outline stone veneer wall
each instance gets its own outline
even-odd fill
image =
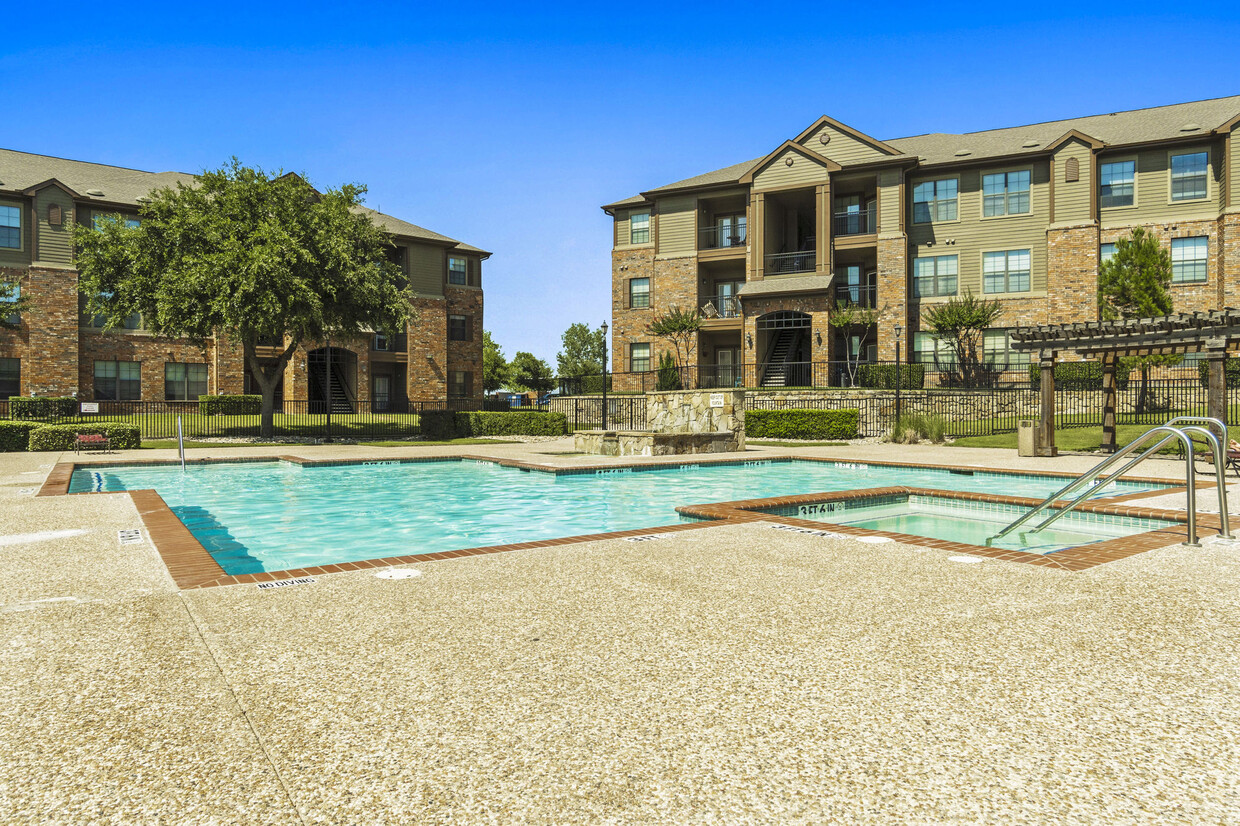
[[[647,393],[647,429],[654,432],[671,433],[692,433],[729,432],[739,435],[739,450],[744,447],[745,390],[703,390],[699,391],[682,391]],[[723,399],[720,407],[711,406],[711,399]]]
[[[876,303],[881,311],[877,327],[878,361],[895,360],[895,346],[894,325],[899,322],[904,331],[901,337],[902,360],[907,360],[911,351],[908,297],[911,293],[909,282],[911,275],[908,259],[908,239],[904,233],[882,233],[877,240]]]

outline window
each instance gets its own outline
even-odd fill
[[[20,360],[15,358],[0,358],[0,399],[6,399],[12,396],[21,396],[20,375]]]
[[[457,398],[469,397],[472,393],[472,373],[465,371],[449,371],[449,384],[448,391],[450,397]]]
[[[165,399],[171,401],[193,401],[207,394],[207,364],[165,363]]]
[[[448,257],[448,278],[449,284],[456,285],[467,285],[468,279],[468,264],[466,259],[453,257]]]
[[[1099,262],[1104,263],[1112,259],[1116,252],[1116,243],[1103,243],[1100,245]]]
[[[1208,237],[1194,237],[1173,239],[1171,243],[1172,273],[1172,283],[1198,283],[1207,281]]]
[[[915,185],[913,192],[913,223],[926,223],[934,221],[953,221],[957,219],[957,206],[958,180],[954,178],[923,182]]]
[[[914,297],[955,296],[957,291],[958,255],[947,255],[914,259]]]
[[[630,214],[630,244],[644,244],[650,242],[650,214],[647,210],[643,212],[635,212]]]
[[[380,333],[376,333],[374,337],[373,346],[373,350],[382,352],[391,350],[391,341],[387,335]]]
[[[645,372],[651,370],[650,343],[632,343],[630,346],[630,372]]]
[[[110,218],[120,218],[121,216],[114,214],[95,212],[91,215],[93,229],[99,230],[104,220]],[[141,225],[140,219],[131,217],[124,217],[124,226],[127,228],[135,228]]]
[[[1007,370],[1029,365],[1031,356],[1029,352],[1012,351],[1010,329],[984,330],[983,339],[983,361],[988,367],[998,370]]]
[[[983,217],[1030,213],[1030,169],[1012,172],[989,174],[983,176]]]
[[[21,249],[21,208],[0,205],[0,248],[15,249]]]
[[[99,400],[136,400],[140,398],[140,362],[94,361],[94,399]]]
[[[127,329],[132,330],[141,328],[141,313],[132,313],[125,318],[120,326],[123,329]],[[102,329],[106,326],[106,316],[101,314],[92,316],[89,323],[90,327]],[[100,293],[99,295],[105,299],[110,298],[113,293]],[[83,305],[86,300],[83,298]]]
[[[650,278],[635,278],[629,280],[629,307],[635,309],[646,308],[650,307]]]
[[[1187,154],[1171,156],[1171,201],[1203,199],[1207,197],[1208,152],[1199,152]]]
[[[469,341],[469,320],[467,316],[463,315],[448,315],[448,340],[453,341]]]
[[[1003,293],[1026,292],[1030,290],[1030,249],[999,252],[989,252],[983,254],[983,293]]]
[[[20,284],[10,282],[8,285],[10,289],[9,295],[0,299],[0,305],[7,303],[15,303],[19,301],[20,297]],[[3,316],[5,321],[10,324],[16,324],[20,323],[20,314],[16,312],[5,313],[3,309],[0,309],[0,316]]]
[[[739,246],[744,246],[746,242],[746,223],[747,219],[745,214],[735,214],[717,216],[717,231],[718,235],[717,242],[720,248]]]
[[[1135,202],[1134,195],[1135,161],[1124,161],[1102,164],[1100,174],[1100,207],[1104,208],[1132,206]]]
[[[954,351],[949,343],[944,339],[936,340],[932,334],[927,332],[916,332],[914,336],[914,363],[932,364],[942,369],[954,367],[956,361]]]

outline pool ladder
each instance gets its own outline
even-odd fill
[[[1024,533],[1036,533],[1048,527],[1091,496],[1098,489],[1103,488],[1172,441],[1178,441],[1185,450],[1188,546],[1198,546],[1193,436],[1203,437],[1211,450],[1214,462],[1220,513],[1221,537],[1231,540],[1225,482],[1224,443],[1228,438],[1226,425],[1218,418],[1181,416],[1148,431],[1118,452],[1110,456],[1050,496],[1037,506],[1008,525],[998,533],[986,540],[986,545],[991,546],[1081,487],[1086,487],[1067,504]],[[1099,481],[1098,477],[1156,438],[1156,442],[1143,452],[1138,453]]]

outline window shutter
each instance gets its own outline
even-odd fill
[[[477,269],[479,262],[472,259],[467,259],[467,285],[473,287],[477,286]]]
[[[623,292],[622,303],[623,309],[631,309],[631,280],[625,280],[623,283]]]
[[[1079,181],[1079,159],[1072,157],[1067,159],[1065,166],[1065,182],[1075,182]]]

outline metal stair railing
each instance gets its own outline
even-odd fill
[[[1193,441],[1184,429],[1162,425],[1147,431],[1120,451],[1107,458],[1051,495],[1037,506],[1008,525],[998,533],[986,540],[986,545],[990,546],[1049,508],[1082,485],[1095,481],[1106,471],[1160,434],[1162,438],[1153,446],[1129,461],[1119,470],[1111,474],[1103,484],[1108,484],[1124,472],[1152,455],[1167,442],[1178,440],[1184,445],[1186,454],[1186,479],[1188,527],[1188,545],[1197,547],[1196,510],[1193,459]],[[1092,486],[1085,495],[1077,497],[1072,504],[1062,509],[1054,518],[1063,515],[1094,491]],[[1225,491],[1220,490],[1220,502],[1225,502]],[[1053,519],[1038,526],[1035,531],[1050,523]]]

